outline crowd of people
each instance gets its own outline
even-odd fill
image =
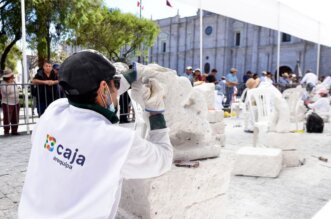
[[[193,86],[197,86],[203,83],[215,83],[216,94],[222,96],[221,108],[227,110],[231,108],[231,103],[236,100],[236,95],[245,89],[251,89],[261,87],[272,87],[273,96],[276,97],[281,118],[289,118],[289,108],[284,108],[287,104],[282,94],[285,90],[299,86],[304,88],[304,92],[297,101],[301,101],[307,107],[306,117],[308,117],[311,112],[315,112],[323,117],[324,121],[328,119],[331,109],[329,96],[331,85],[331,76],[321,76],[320,78],[310,70],[307,70],[303,78],[292,73],[286,72],[281,72],[278,82],[272,73],[267,71],[262,71],[260,75],[259,74],[248,71],[243,75],[242,82],[244,83],[239,83],[237,75],[238,70],[235,68],[231,68],[229,72],[220,77],[219,75],[217,77],[217,70],[213,69],[209,74],[201,74],[201,70],[197,68],[193,71],[192,67],[188,66],[183,74],[180,75],[188,78]],[[277,127],[278,131],[289,125],[283,125]],[[246,131],[252,132],[252,129],[246,127]],[[221,107],[215,106],[217,108]]]

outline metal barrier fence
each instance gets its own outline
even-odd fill
[[[25,131],[29,134],[32,128],[31,126],[35,124],[48,106],[56,99],[64,97],[63,93],[58,85],[51,85],[53,86],[44,85],[22,84],[24,83],[16,84],[8,84],[2,82],[0,85],[0,100],[1,104],[0,113],[0,135],[7,134],[13,132],[17,132],[17,127],[21,131]],[[119,115],[121,123],[134,122],[134,112],[130,104],[130,99],[126,92],[125,94],[120,96],[119,103]]]

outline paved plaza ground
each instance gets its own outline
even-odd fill
[[[302,144],[296,146],[306,160],[305,165],[299,167],[289,168],[284,168],[281,172],[278,178],[268,178],[250,177],[232,176],[228,196],[228,205],[226,214],[226,218],[233,219],[247,218],[256,219],[307,219],[312,217],[331,197],[331,130],[328,126],[324,134],[302,134]],[[0,218],[17,218],[17,209],[26,171],[31,146],[30,139],[30,135],[22,135],[20,136],[0,137]],[[226,127],[226,145],[223,150],[221,156],[233,163],[235,158],[234,153],[237,149],[243,146],[251,146],[252,140],[252,134],[243,133],[242,127],[233,127],[234,119],[225,119]],[[327,157],[330,162],[324,163],[311,155]]]

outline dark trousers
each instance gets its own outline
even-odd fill
[[[120,123],[124,123],[128,122],[129,110],[130,97],[129,96],[127,92],[126,92],[121,95],[120,96],[119,105],[120,103]]]
[[[234,87],[226,87],[225,92],[226,90],[226,102],[224,103],[224,107],[230,107],[231,101],[232,101],[232,97],[234,92]]]
[[[4,132],[5,134],[9,134],[10,128],[12,133],[17,133],[19,120],[19,104],[14,105],[10,105],[2,103],[3,117]]]
[[[40,118],[42,114],[43,114],[47,107],[46,103],[41,102],[37,102],[37,109],[38,115]]]

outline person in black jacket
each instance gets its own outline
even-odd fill
[[[58,77],[54,72],[52,69],[52,65],[49,61],[45,61],[41,70],[40,68],[32,81],[32,84],[37,85],[36,95],[37,105],[37,109],[39,117],[43,114],[46,108],[55,100],[59,98],[58,83]]]

